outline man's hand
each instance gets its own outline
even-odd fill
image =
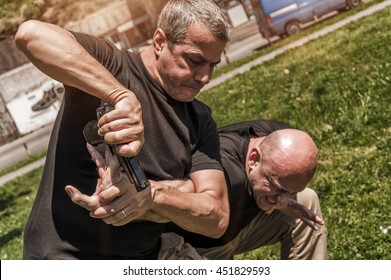
[[[307,225],[311,227],[311,228],[315,230],[317,229],[316,224],[323,225],[324,221],[317,215],[312,211],[306,207],[300,204],[295,200],[293,199],[289,199],[288,205],[284,208],[280,209],[280,211],[292,217],[300,219]]]
[[[76,187],[68,185],[64,188],[74,203],[82,207],[91,212],[104,205],[109,203],[127,191],[127,188],[134,188],[133,184],[131,184],[124,173],[120,171],[120,167],[118,161],[114,155],[112,155],[107,145],[105,145],[104,153],[105,155],[105,160],[102,156],[94,147],[87,143],[87,147],[92,157],[92,159],[96,164],[99,176],[97,183],[95,192],[90,196],[81,193]]]
[[[145,220],[160,223],[164,223],[172,221],[169,218],[165,217],[153,210],[155,205],[153,201],[154,194],[150,192],[163,187],[172,188],[184,193],[195,193],[194,186],[191,180],[187,180],[170,180],[157,182],[150,180],[151,186],[140,192],[134,192],[126,191],[122,196],[111,203],[98,208],[91,212],[91,216],[97,218],[103,219],[108,224],[112,224],[116,226],[120,226],[135,220]],[[119,209],[123,210],[118,211]]]
[[[150,190],[146,190],[140,193],[137,192],[134,186],[129,180],[125,173],[120,171],[120,167],[117,159],[110,151],[107,145],[100,145],[104,147],[96,148],[87,143],[87,147],[91,155],[92,159],[96,164],[99,176],[96,187],[96,191],[90,196],[84,194],[74,187],[69,185],[64,188],[73,202],[91,212],[90,215],[95,218],[103,219],[107,224],[111,224],[118,226],[126,224],[136,219],[145,220],[161,223],[170,221],[153,211],[148,211],[147,207],[141,206],[146,204],[147,198],[151,196]],[[182,188],[191,189],[192,184],[185,181],[178,181],[178,188]],[[105,159],[100,153],[105,154]]]
[[[142,116],[141,105],[133,93],[125,92],[124,93],[118,92],[112,102],[115,105],[113,110],[103,115],[99,120],[98,125],[99,128],[98,133],[105,138],[104,139],[107,144],[115,144],[117,153],[122,156],[129,157],[136,156],[144,143],[144,129],[142,121]]]
[[[91,213],[91,217],[103,219],[105,223],[114,225],[115,226],[121,226],[138,219],[143,219],[142,217],[152,208],[153,202],[151,196],[151,187],[150,187],[138,193],[134,187],[132,188],[128,188],[121,196],[114,200],[110,203],[102,206],[97,209]]]

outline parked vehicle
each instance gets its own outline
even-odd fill
[[[320,17],[333,11],[341,11],[359,6],[361,4],[361,0],[260,0],[260,6],[263,12],[268,30],[272,35],[293,35],[300,32],[303,24],[316,20]]]

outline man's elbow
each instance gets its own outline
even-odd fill
[[[229,219],[229,214],[225,213],[222,213],[218,223],[213,232],[211,232],[210,237],[215,238],[219,238],[224,234],[228,227]]]
[[[27,43],[33,40],[36,35],[39,31],[40,30],[39,26],[39,22],[35,20],[30,20],[25,22],[20,25],[15,36],[15,43],[19,50],[24,51],[25,51],[27,47]]]

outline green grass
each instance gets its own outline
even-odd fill
[[[380,227],[391,226],[391,157],[391,58],[391,7],[355,22],[325,36],[284,54],[201,94],[200,98],[212,108],[214,116],[219,126],[245,120],[260,119],[273,119],[288,122],[297,128],[305,130],[313,137],[320,151],[319,169],[309,186],[318,191],[329,234],[329,258],[336,260],[344,259],[359,260],[391,259],[391,232],[385,234],[381,232]],[[39,169],[0,187],[0,259],[21,259],[22,232],[35,195],[42,169]],[[275,245],[256,250],[236,257],[240,259],[279,259],[279,246]]]
[[[46,150],[33,155],[32,155],[25,159],[12,166],[0,170],[0,176],[3,176],[7,174],[15,171],[33,162],[46,156],[47,152]]]
[[[0,187],[0,259],[5,260],[22,259],[22,233],[33,203],[41,176],[43,168],[42,167],[22,176],[17,178],[1,186]]]
[[[362,3],[359,7],[342,12],[330,17],[320,21],[319,23],[312,25],[307,28],[303,29],[299,34],[293,36],[281,38],[281,39],[276,41],[271,44],[266,46],[245,58],[233,62],[228,65],[222,67],[215,70],[213,74],[213,78],[216,78],[241,66],[259,57],[269,53],[275,50],[285,46],[314,32],[322,29],[325,27],[335,23],[363,10],[369,7],[384,1],[385,0],[372,0],[366,3]]]
[[[318,171],[310,186],[316,190],[320,197],[329,233],[329,243],[330,259],[389,259],[391,255],[391,233],[383,234],[379,228],[391,225],[391,161],[390,157],[391,147],[391,62],[390,58],[391,48],[391,7],[371,16],[352,23],[343,28],[294,50],[289,51],[273,60],[256,67],[246,73],[238,75],[225,83],[202,94],[199,98],[211,106],[215,118],[219,126],[250,119],[273,119],[287,122],[310,133],[320,149],[320,162]],[[238,258],[278,258],[278,245],[239,256]]]

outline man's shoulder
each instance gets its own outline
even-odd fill
[[[88,34],[70,31],[73,35],[78,43],[93,56],[99,60],[100,55],[102,57],[101,59],[107,58],[109,53],[112,60],[112,55],[117,56],[130,56],[128,51],[119,49],[115,44],[107,39],[102,38],[98,37]]]

